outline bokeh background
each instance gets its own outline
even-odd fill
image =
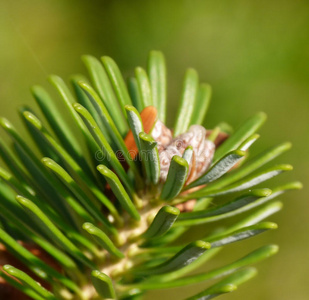
[[[299,179],[305,184],[304,190],[281,196],[284,201],[284,210],[269,219],[279,223],[279,229],[243,243],[242,248],[231,246],[214,261],[218,264],[233,259],[261,244],[276,243],[280,245],[280,251],[278,255],[258,265],[259,276],[246,284],[233,294],[221,297],[226,299],[275,300],[305,300],[309,298],[309,234],[309,205],[307,197],[307,182],[309,166],[309,42],[309,2],[304,0],[260,1],[246,1],[158,0],[154,1],[140,0],[125,1],[41,0],[14,1],[0,0],[0,112],[21,128],[16,109],[22,103],[35,106],[28,89],[33,84],[49,85],[46,81],[48,74],[57,74],[66,79],[72,74],[86,72],[79,58],[83,54],[110,55],[117,61],[125,75],[132,74],[135,66],[145,64],[149,50],[156,49],[165,52],[168,67],[169,107],[171,121],[178,102],[183,74],[187,67],[196,68],[200,75],[200,80],[211,84],[213,88],[212,103],[205,123],[208,129],[224,120],[234,126],[257,111],[265,111],[270,118],[261,131],[262,136],[255,146],[256,151],[284,141],[291,141],[295,147],[277,161],[294,164],[294,171],[284,175],[270,183]],[[175,291],[157,292],[149,295],[149,299],[177,299],[181,296],[192,294],[194,289],[185,288],[175,297]]]

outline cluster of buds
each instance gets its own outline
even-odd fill
[[[174,138],[172,135],[172,131],[165,126],[161,121],[157,121],[151,134],[158,144],[159,157],[161,170],[160,171],[160,179],[165,182],[169,169],[171,160],[174,155],[182,156],[185,150],[189,146],[191,146],[193,151],[193,155],[189,165],[188,177],[186,182],[187,184],[193,181],[205,172],[209,167],[212,161],[215,149],[215,144],[206,138],[206,129],[200,125],[192,125],[188,131]]]

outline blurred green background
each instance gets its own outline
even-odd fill
[[[196,68],[200,75],[200,80],[211,84],[213,88],[212,104],[205,124],[209,128],[224,120],[234,126],[261,109],[269,115],[268,121],[261,131],[262,136],[254,147],[257,151],[287,140],[293,142],[294,148],[277,161],[293,164],[295,170],[275,181],[300,180],[305,184],[304,190],[282,196],[284,210],[269,219],[279,223],[279,229],[243,243],[243,247],[231,246],[215,259],[216,265],[233,259],[261,244],[276,243],[280,245],[280,254],[258,265],[260,272],[257,278],[246,284],[233,294],[221,297],[226,299],[275,300],[305,300],[309,298],[309,251],[309,206],[306,195],[307,187],[309,143],[308,139],[309,125],[309,2],[304,0],[260,1],[219,1],[185,0],[92,1],[22,0],[16,1],[0,0],[0,113],[21,127],[15,108],[23,103],[35,106],[28,89],[33,84],[48,85],[45,78],[52,73],[57,74],[66,79],[72,74],[86,72],[80,60],[81,54],[110,55],[117,61],[125,75],[131,74],[137,65],[145,65],[149,50],[156,49],[164,52],[167,60],[170,116],[174,116],[180,92],[183,74],[187,67]],[[173,290],[151,294],[148,299],[177,299]],[[192,294],[197,287],[182,289],[178,297]]]

